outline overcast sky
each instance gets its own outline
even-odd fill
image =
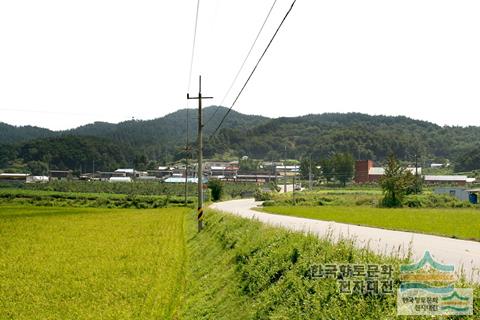
[[[330,1],[298,0],[292,12],[236,106],[236,111],[273,117],[329,112],[361,112],[371,114],[402,115],[448,125],[480,125],[480,0],[405,0],[399,1],[377,0],[340,0]],[[186,98],[195,15],[196,0],[165,1],[47,0],[0,0],[0,121],[18,125],[34,125],[56,129],[65,129],[95,121],[117,122],[130,119],[153,119],[187,106]],[[197,94],[197,75],[203,75],[203,94],[215,97],[210,104],[220,104],[274,0],[201,0],[200,6],[197,45],[190,93]],[[269,22],[236,86],[224,103],[229,106],[290,5],[291,0],[278,0]]]

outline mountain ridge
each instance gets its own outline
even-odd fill
[[[269,118],[261,116],[247,115],[232,111],[215,137],[210,136],[229,109],[222,107],[211,106],[204,109],[205,135],[204,153],[206,157],[221,158],[225,156],[236,157],[247,155],[254,158],[281,159],[285,156],[285,147],[287,147],[286,156],[290,158],[297,158],[308,155],[315,159],[321,159],[338,152],[351,153],[355,158],[382,161],[391,153],[404,160],[410,161],[416,153],[425,161],[460,161],[461,157],[469,159],[463,169],[480,168],[480,158],[477,162],[480,137],[480,127],[473,126],[465,127],[442,126],[427,121],[414,119],[404,116],[371,115],[359,113],[332,113],[314,114],[292,117]],[[3,156],[3,164],[11,162],[18,155],[20,161],[45,161],[47,155],[34,152],[36,143],[48,149],[49,144],[75,144],[84,150],[92,158],[106,150],[121,150],[122,157],[105,157],[115,159],[117,164],[125,159],[125,165],[141,162],[155,161],[164,163],[185,158],[186,130],[187,109],[181,109],[161,117],[150,120],[130,120],[115,124],[104,122],[96,122],[65,131],[53,131],[36,127],[14,127],[0,123],[0,144],[10,145],[9,149],[17,150],[17,155],[10,151],[7,156]],[[189,145],[194,146],[196,138],[197,119],[195,109],[188,109]],[[89,157],[79,157],[78,162],[70,158],[68,162],[78,166]],[[88,144],[81,144],[82,137],[88,138]],[[74,150],[69,146],[65,146],[64,150]],[[112,146],[99,148],[103,144]],[[104,161],[107,169],[109,161]],[[57,160],[62,157],[56,154]]]

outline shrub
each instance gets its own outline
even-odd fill
[[[221,198],[223,194],[224,188],[223,182],[217,179],[213,179],[208,181],[208,187],[211,191],[212,200],[215,201],[219,201]]]

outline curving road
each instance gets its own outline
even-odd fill
[[[410,250],[413,260],[417,261],[423,257],[424,252],[428,250],[436,260],[446,264],[453,264],[458,272],[464,274],[467,279],[471,281],[480,282],[480,242],[461,240],[429,235],[353,225],[295,217],[259,212],[251,209],[259,206],[261,202],[256,202],[252,199],[241,199],[211,204],[210,208],[229,213],[246,218],[254,219],[273,226],[280,227],[295,231],[315,234],[319,237],[330,237],[334,242],[342,238],[355,239],[355,246],[362,248],[367,247],[378,254],[385,255],[399,254],[404,257]]]

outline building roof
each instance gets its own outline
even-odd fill
[[[185,177],[170,177],[166,179],[163,181],[166,183],[185,183]],[[198,178],[187,178],[187,183],[198,183]],[[203,182],[206,182],[205,179],[203,179]]]
[[[371,167],[369,170],[369,175],[384,175],[385,173],[385,169],[382,167]],[[415,175],[416,171],[419,175],[422,173],[422,168],[420,167],[417,168],[413,167],[412,167],[405,168],[405,171],[408,171]]]
[[[111,182],[130,182],[133,180],[129,177],[112,177],[108,180]]]
[[[0,177],[25,177],[29,176],[29,174],[23,173],[0,173]]]
[[[384,175],[385,173],[385,169],[382,167],[371,167],[369,170],[368,174],[371,175]]]
[[[425,175],[424,179],[426,180],[424,181],[462,181],[467,182],[468,177],[463,175]]]
[[[115,170],[115,172],[122,173],[129,173],[133,174],[134,173],[134,169],[119,169]]]

